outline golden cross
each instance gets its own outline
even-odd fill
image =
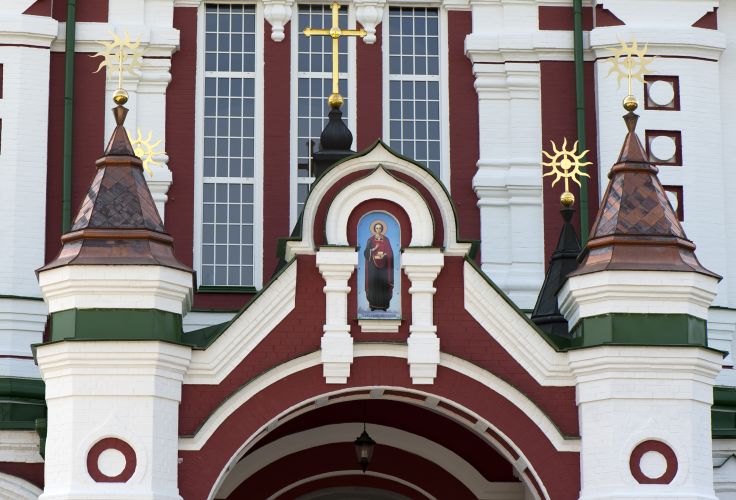
[[[357,30],[345,29],[340,28],[338,19],[340,6],[336,1],[331,4],[332,16],[332,25],[330,29],[315,29],[308,26],[303,32],[305,36],[309,37],[314,35],[329,36],[332,38],[332,93],[328,99],[328,104],[333,108],[339,108],[343,103],[343,99],[339,92],[339,70],[338,72],[339,59],[338,46],[339,38],[343,36],[350,36],[365,37],[368,33],[362,29]]]

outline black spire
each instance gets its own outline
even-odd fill
[[[564,222],[557,245],[551,257],[543,286],[540,291],[531,319],[536,324],[544,331],[553,335],[563,337],[569,337],[568,322],[560,312],[557,299],[557,294],[568,274],[577,268],[577,258],[581,250],[579,238],[573,226],[570,222],[575,211],[572,207],[563,207],[560,211]]]

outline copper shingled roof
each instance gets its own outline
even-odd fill
[[[638,115],[631,112],[624,116],[628,132],[618,160],[609,173],[609,183],[591,232],[591,236],[580,257],[580,266],[570,276],[605,270],[645,270],[690,271],[721,278],[700,264],[694,252],[696,247],[686,236],[657,176],[658,170],[649,160],[635,131]]]
[[[144,177],[141,160],[136,156],[123,125],[127,111],[125,107],[119,106],[113,109],[117,125],[106,148],[104,156],[96,161],[97,171],[77,214],[70,232],[61,236],[62,248],[55,259],[39,270],[41,271],[67,265],[130,264],[145,265],[158,265],[192,271],[175,257],[173,250],[173,238],[167,234]]]

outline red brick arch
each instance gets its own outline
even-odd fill
[[[351,387],[361,388],[378,386],[422,390],[440,399],[452,402],[449,407],[465,408],[494,425],[499,432],[495,437],[507,441],[501,446],[519,449],[551,499],[562,500],[577,498],[579,491],[579,453],[557,451],[538,425],[520,409],[496,392],[470,377],[443,367],[438,368],[438,377],[433,385],[419,387],[412,385],[404,358],[374,357],[355,358],[347,385],[325,385],[321,365],[314,366],[279,380],[253,396],[239,407],[220,424],[200,450],[179,452],[182,459],[179,472],[180,492],[184,498],[195,500],[208,498],[219,478],[230,462],[257,433],[262,433],[267,424],[290,409],[297,408],[318,397]],[[463,410],[457,410],[458,416],[463,414]],[[466,418],[473,418],[465,412]]]

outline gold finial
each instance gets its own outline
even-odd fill
[[[161,155],[165,155],[165,151],[155,151],[156,147],[160,145],[161,139],[154,142],[152,142],[153,131],[149,131],[145,139],[144,139],[139,127],[137,130],[137,136],[135,139],[128,133],[129,138],[134,151],[135,155],[141,159],[143,163],[143,167],[149,174],[151,177],[153,174],[150,165],[160,166],[162,163],[155,158]]]
[[[644,83],[644,75],[651,73],[646,66],[654,61],[654,57],[647,58],[648,44],[641,48],[634,37],[630,45],[620,40],[621,48],[606,48],[614,53],[611,57],[605,60],[613,65],[606,76],[616,73],[617,77],[617,88],[620,88],[620,84],[623,79],[627,79],[628,83],[628,93],[623,102],[623,106],[627,111],[632,112],[638,108],[638,102],[632,92],[632,78]]]
[[[108,77],[113,77],[117,72],[118,82],[118,87],[113,96],[113,100],[117,106],[121,106],[128,102],[128,94],[122,87],[122,77],[124,72],[137,76],[136,70],[142,65],[142,56],[143,52],[140,48],[140,40],[131,41],[129,34],[126,31],[121,39],[116,33],[110,33],[113,42],[101,41],[97,42],[104,46],[104,50],[96,53],[91,57],[97,57],[101,56],[104,58],[98,67],[95,73],[100,71],[104,67],[108,68]]]
[[[588,149],[576,155],[578,147],[578,141],[576,141],[571,149],[567,151],[567,139],[565,138],[561,149],[557,149],[555,142],[551,141],[553,155],[543,150],[542,153],[551,161],[547,162],[542,161],[543,166],[552,168],[542,176],[545,177],[552,175],[557,175],[552,183],[553,187],[560,179],[564,179],[565,189],[560,198],[562,205],[566,207],[570,207],[576,199],[569,189],[569,180],[572,179],[578,186],[582,186],[578,178],[582,176],[590,178],[590,175],[582,171],[581,168],[592,164],[592,162],[586,161],[582,161],[589,151]]]
[[[340,108],[344,101],[339,92],[339,38],[343,36],[351,36],[364,37],[368,34],[364,29],[353,30],[340,28],[339,23],[339,13],[340,5],[336,2],[331,3],[332,17],[332,25],[330,29],[317,29],[308,27],[304,30],[303,34],[308,37],[315,36],[330,36],[332,39],[332,93],[328,98],[328,103],[332,109]]]

